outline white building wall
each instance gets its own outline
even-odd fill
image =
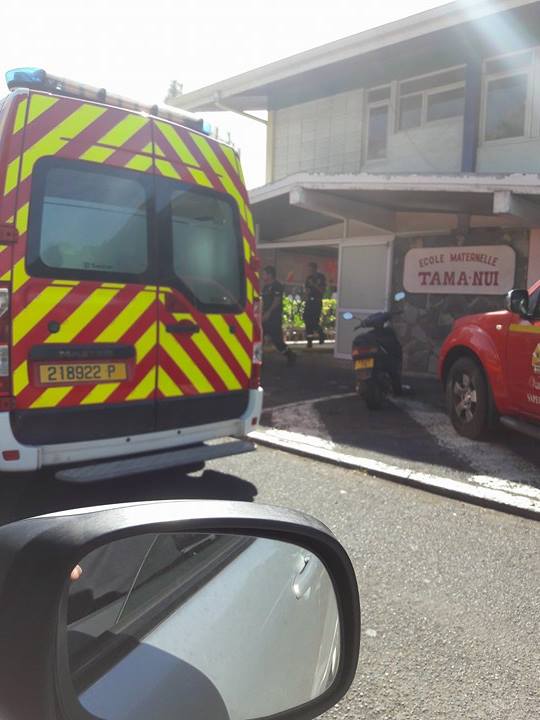
[[[272,113],[271,146],[272,158],[270,164],[273,181],[300,172],[317,172],[333,174],[362,172],[459,172],[461,165],[463,119],[457,118],[434,122],[415,129],[389,134],[387,159],[365,162],[364,154],[365,112],[363,90],[356,90],[277,110]]]
[[[366,163],[365,153],[368,89],[358,89],[281,109],[272,112],[268,148],[272,156],[269,165],[272,169],[270,182],[299,172],[319,172],[333,174],[367,172],[379,173],[396,172],[461,172],[463,134],[463,117],[456,117],[427,123],[425,113],[422,126],[404,131],[397,131],[398,82],[390,82],[391,93],[388,99],[389,115],[389,129],[386,158]],[[489,75],[487,65],[484,69],[482,108],[480,114],[476,172],[483,173],[540,172],[540,46],[533,49],[531,64],[504,74],[529,74],[524,137],[492,141],[484,141],[487,84],[498,76]]]
[[[478,149],[476,170],[480,173],[490,173],[527,172],[540,173],[540,138],[491,142],[480,145]]]
[[[378,173],[424,172],[428,173],[432,172],[443,173],[460,171],[461,165],[463,126],[463,118],[453,118],[430,123],[425,126],[395,133],[389,135],[388,142],[387,159],[365,162],[362,171]]]
[[[363,90],[356,90],[278,110],[273,113],[273,160],[271,164],[273,171],[273,181],[301,171],[333,173],[358,172],[361,168],[362,148]]]

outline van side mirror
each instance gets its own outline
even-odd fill
[[[513,289],[506,295],[506,309],[511,312],[518,315],[522,318],[527,320],[531,319],[529,303],[529,295],[527,290],[519,289]]]

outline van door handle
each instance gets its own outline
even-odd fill
[[[199,325],[196,324],[189,321],[182,321],[167,325],[166,328],[167,332],[174,334],[192,334],[197,333],[200,329]]]

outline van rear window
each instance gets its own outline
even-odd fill
[[[143,275],[148,267],[148,212],[149,189],[145,179],[127,171],[90,164],[47,158],[39,162],[34,173],[31,209],[28,265],[33,274],[61,277],[98,277]]]
[[[244,305],[245,284],[243,268],[242,241],[236,204],[228,196],[205,189],[185,185],[162,179],[160,183],[160,207],[165,209],[161,216],[160,235],[160,253],[164,259],[163,268],[168,268],[172,275],[168,279],[172,285],[177,285],[193,299],[196,304],[208,310],[225,308],[236,309]]]
[[[121,168],[48,156],[37,161],[33,172],[27,255],[27,271],[33,276],[63,279],[150,283],[175,287],[204,312],[240,312],[245,305],[246,293],[243,246],[238,207],[233,198],[215,190]]]

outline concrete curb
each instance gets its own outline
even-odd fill
[[[406,469],[368,458],[344,454],[333,449],[333,444],[321,439],[296,433],[274,429],[259,429],[249,434],[249,438],[262,445],[333,464],[345,468],[363,471],[372,475],[434,493],[508,513],[519,515],[531,519],[540,520],[540,491],[514,483],[508,483],[512,491],[494,489],[482,485],[481,481],[475,484]]]

